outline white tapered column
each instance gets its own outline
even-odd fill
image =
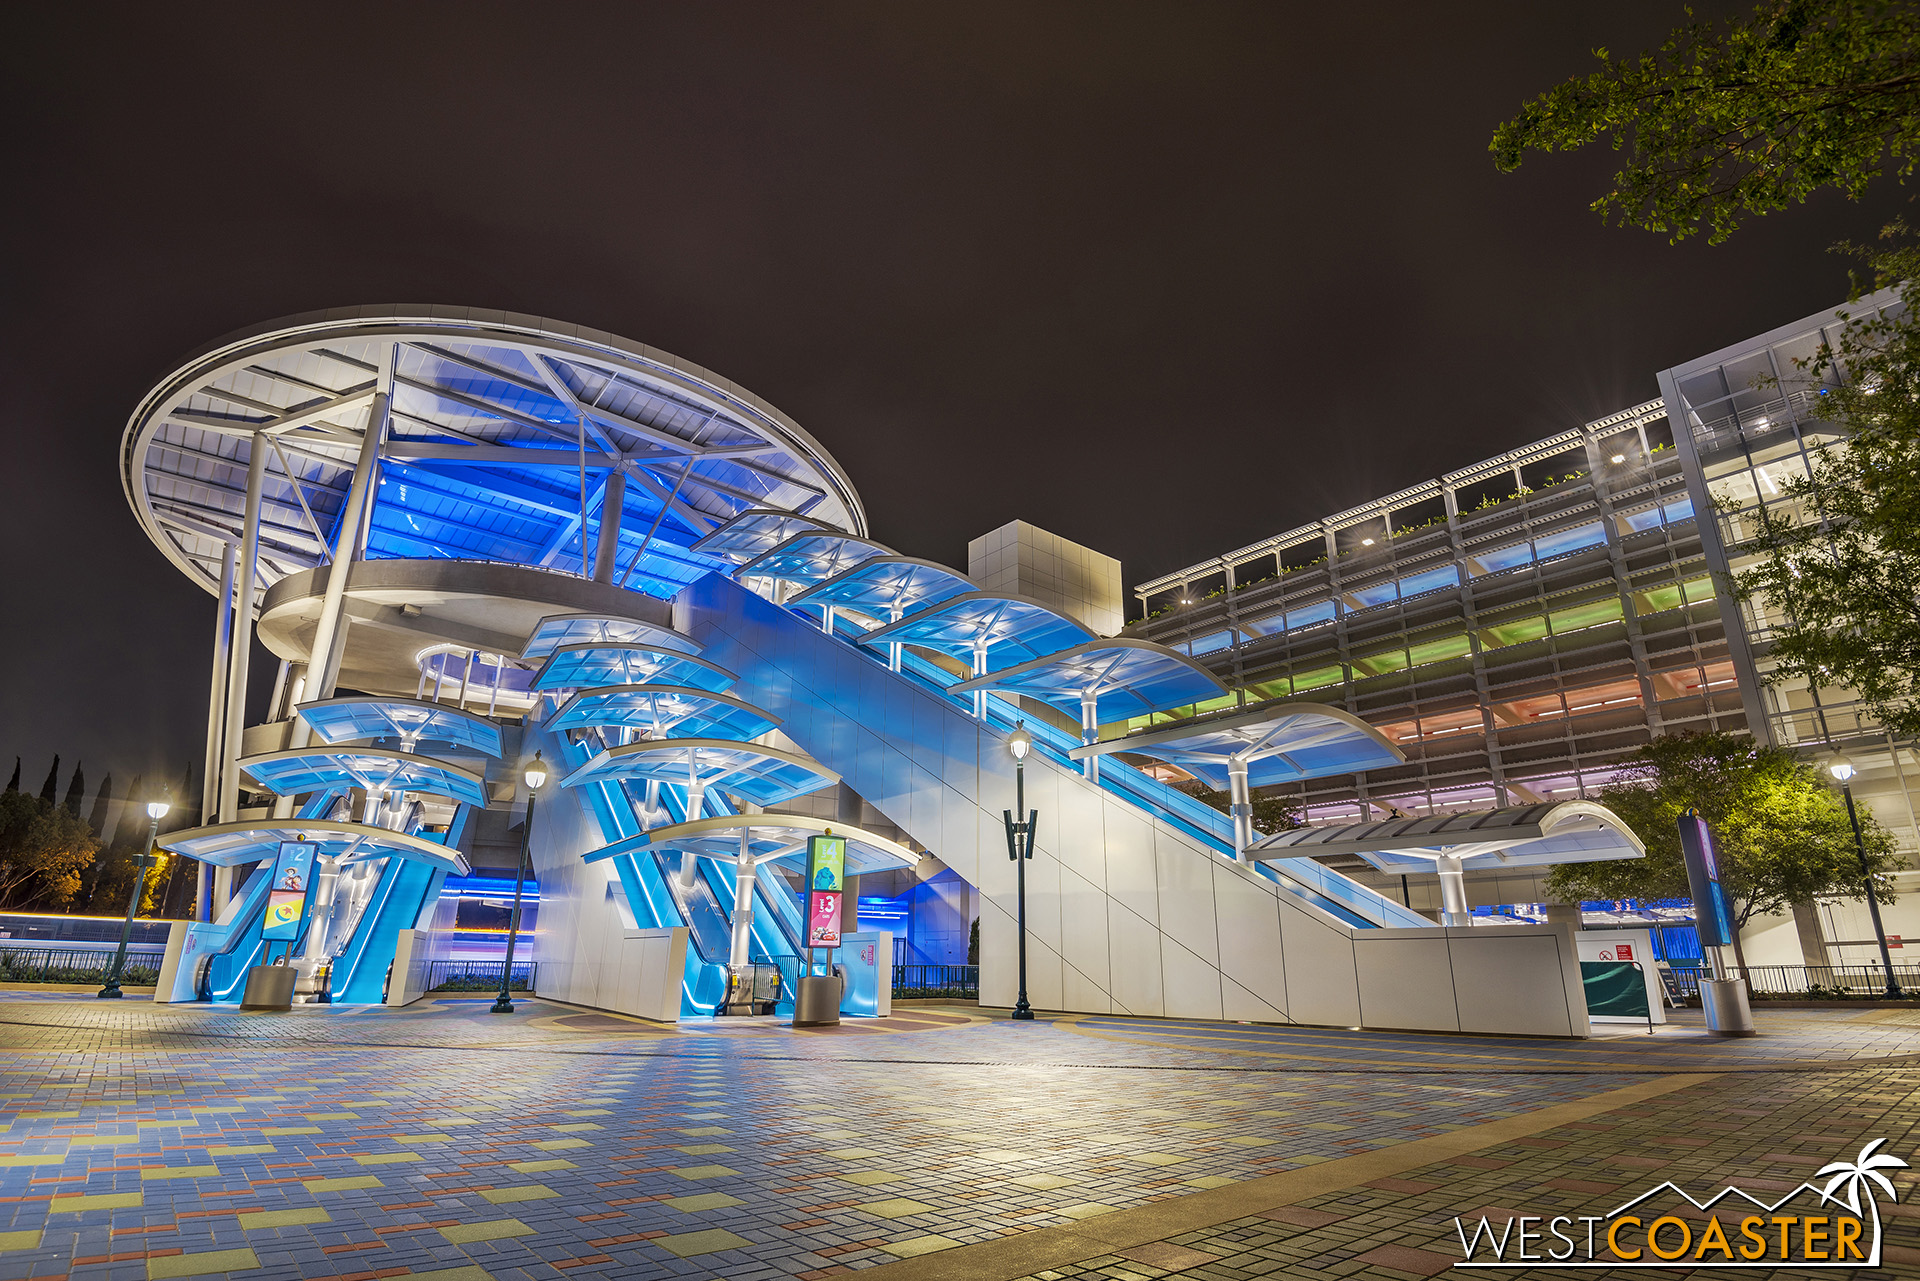
[[[730,964],[736,970],[748,964],[751,939],[751,928],[754,916],[754,896],[756,874],[750,843],[750,828],[742,828],[739,837],[739,847],[736,856],[736,889],[734,910],[732,916],[732,937]]]
[[[232,601],[236,568],[236,547],[229,541],[224,548],[213,651],[207,736],[203,775],[202,822],[216,821],[219,810],[224,761],[223,753],[228,668],[231,658]],[[194,920],[210,920],[213,875],[208,863],[197,863]]]
[[[987,670],[987,659],[988,647],[983,640],[974,646],[972,675],[976,678],[985,675]],[[977,720],[986,720],[986,710],[987,690],[979,689],[973,693],[973,713]]]
[[[1250,789],[1248,779],[1248,763],[1243,757],[1236,755],[1228,758],[1230,809],[1233,826],[1236,858],[1243,863],[1248,861],[1247,851],[1253,840]]]
[[[1442,900],[1442,925],[1464,927],[1473,924],[1465,886],[1463,861],[1459,856],[1443,855],[1436,860]]]
[[[1098,741],[1099,733],[1097,710],[1097,694],[1090,690],[1083,692],[1081,701],[1082,721],[1082,745],[1092,745]],[[1083,760],[1083,773],[1088,780],[1097,782],[1099,778],[1099,757],[1090,755]]]

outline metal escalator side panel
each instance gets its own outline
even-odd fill
[[[335,1002],[350,1004],[373,1004],[381,1001],[388,968],[393,960],[400,930],[414,928],[436,870],[425,864],[411,860],[391,859],[383,877],[377,904],[371,902],[353,941],[359,949],[343,981],[336,976],[332,985]]]

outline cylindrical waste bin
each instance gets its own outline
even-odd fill
[[[297,972],[291,965],[264,965],[251,967],[248,972],[240,1007],[242,1011],[290,1011]]]
[[[840,1022],[839,1011],[843,979],[836,976],[804,976],[798,979],[793,1026],[798,1027],[836,1025]]]

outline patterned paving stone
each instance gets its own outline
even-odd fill
[[[0,1226],[34,1245],[0,1250],[0,1281],[192,1276],[224,1257],[237,1281],[440,1275],[446,1281],[553,1281],[561,1276],[783,1278],[880,1268],[948,1269],[1000,1241],[1192,1204],[1289,1171],[1332,1169],[1415,1140],[1462,1133],[1676,1072],[1718,1072],[1741,1088],[1737,1110],[1712,1111],[1727,1088],[1695,1089],[1542,1134],[1476,1151],[1444,1166],[1347,1181],[1323,1198],[1141,1243],[1172,1246],[1216,1260],[1177,1269],[1098,1248],[1061,1275],[1188,1276],[1227,1281],[1258,1274],[1407,1277],[1374,1249],[1445,1254],[1452,1213],[1461,1206],[1588,1206],[1595,1186],[1640,1186],[1651,1168],[1693,1171],[1736,1155],[1764,1178],[1797,1178],[1913,1098],[1905,1078],[1920,1072],[1920,1020],[1791,1019],[1749,1043],[1724,1043],[1683,1022],[1657,1037],[1545,1042],[1100,1018],[999,1022],[970,1010],[914,1010],[879,1033],[691,1025],[675,1032],[530,1001],[505,1025],[480,1002],[434,1001],[395,1013],[313,1009],[275,1017],[130,1002],[109,1012],[76,1000],[16,1000],[4,994],[0,1011]]]

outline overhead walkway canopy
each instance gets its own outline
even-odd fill
[[[835,532],[802,532],[743,565],[736,572],[736,578],[761,577],[780,582],[810,585],[835,577],[852,566],[873,557],[894,555],[892,549],[873,540]]]
[[[301,704],[294,710],[323,742],[332,744],[393,737],[412,747],[426,742],[473,750],[498,759],[503,751],[499,727],[492,721],[449,705],[414,699],[352,695]]]
[[[909,643],[970,660],[974,677],[985,675],[992,663],[1008,666],[1023,663],[1093,639],[1093,634],[1081,624],[1037,600],[1015,594],[972,590],[949,598],[866,634],[858,642],[864,645]],[[985,717],[985,691],[974,691],[975,717]]]
[[[304,841],[317,845],[321,855],[356,862],[388,856],[422,863],[462,876],[471,870],[466,860],[457,850],[424,838],[382,828],[338,820],[290,819],[226,823],[189,829],[161,836],[161,848],[219,867],[230,867],[274,858],[283,842]]]
[[[545,658],[562,647],[590,644],[632,644],[696,655],[703,648],[696,640],[670,628],[637,620],[592,614],[569,614],[544,617],[535,627],[522,650],[522,658]]]
[[[953,693],[993,690],[1039,699],[1080,717],[1083,744],[1096,743],[1101,721],[1137,716],[1226,696],[1230,691],[1210,672],[1182,654],[1150,641],[1100,638],[956,685]],[[1089,778],[1098,778],[1098,756],[1088,756],[1082,762]]]
[[[589,783],[633,780],[671,784],[687,788],[690,794],[687,813],[699,815],[704,792],[711,787],[733,792],[761,806],[779,804],[839,781],[840,776],[806,756],[756,744],[707,738],[645,740],[604,750],[560,781],[568,789]]]
[[[741,513],[693,544],[691,550],[737,564],[744,564],[800,533],[811,531],[833,531],[833,527],[810,517],[787,511],[770,509],[753,509]]]
[[[732,687],[738,679],[734,674],[707,660],[674,650],[639,644],[583,644],[560,647],[549,655],[533,681],[532,688],[540,692],[654,682],[718,691]]]
[[[589,863],[644,849],[687,851],[727,861],[736,861],[741,848],[741,834],[747,834],[749,854],[755,864],[805,858],[810,837],[827,834],[847,839],[845,870],[850,876],[915,867],[920,857],[917,853],[887,838],[841,822],[800,815],[756,814],[706,818],[658,828],[610,845],[585,856]]]
[[[1250,788],[1384,767],[1404,762],[1404,753],[1373,728],[1343,710],[1319,704],[1288,702],[1261,706],[1253,710],[1191,720],[1074,748],[1069,755],[1079,760],[1117,752],[1140,754],[1180,767],[1212,787],[1230,791],[1237,852],[1243,857],[1252,840]]]
[[[422,792],[481,807],[487,803],[482,776],[437,760],[386,749],[329,747],[282,750],[239,760],[238,767],[265,789],[279,796],[296,796],[334,788],[357,787],[373,793]]]
[[[757,738],[782,722],[757,707],[726,695],[697,688],[650,684],[609,686],[579,690],[566,700],[544,724],[550,730],[596,727],[644,730],[656,737]]]
[[[1467,870],[1494,870],[1645,857],[1644,845],[1616,813],[1594,802],[1571,800],[1454,814],[1442,814],[1355,824],[1302,827],[1268,836],[1249,847],[1249,858],[1261,861],[1309,856],[1358,855],[1384,872],[1439,872],[1447,924],[1466,924],[1469,913],[1462,874]]]
[[[908,614],[979,589],[972,579],[938,563],[908,556],[886,555],[871,557],[787,601],[792,608],[832,606],[848,609],[883,622],[894,622]]]

